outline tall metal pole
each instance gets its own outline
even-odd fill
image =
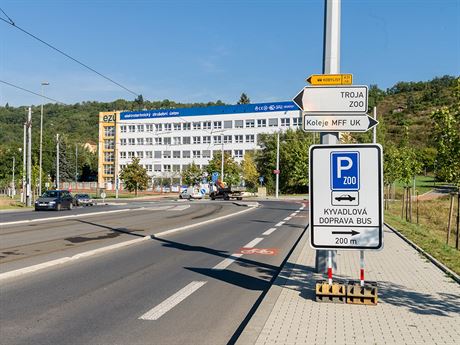
[[[377,143],[377,126],[374,126],[373,129],[373,142],[374,144]],[[378,121],[377,120],[377,107],[374,106],[373,111],[373,116],[374,120]]]
[[[277,200],[279,197],[279,161],[280,137],[280,133],[278,130],[277,135],[277,144],[276,163],[276,177],[275,175],[276,181],[276,187],[275,196]]]
[[[56,134],[56,170],[56,189],[59,189],[59,169],[59,134]]]
[[[225,135],[221,134],[222,145],[221,154],[221,180],[223,184],[224,174],[224,140],[224,136]]]
[[[27,186],[26,191],[27,189],[26,198],[27,196],[26,202],[27,200],[26,205],[30,207],[32,204],[32,200],[31,181],[32,183],[31,176],[31,169],[32,165],[31,154],[31,148],[32,144],[31,139],[32,115],[32,112],[31,107],[29,107],[27,125],[28,129],[27,130],[28,143],[27,148]]]
[[[13,160],[12,175],[12,198],[14,198],[15,194],[15,156],[13,156]]]
[[[117,113],[114,113],[114,173],[115,193],[115,198],[118,199],[119,195],[119,174],[118,153],[117,132]]]
[[[23,162],[22,183],[22,191],[21,202],[26,203],[26,176],[27,170],[26,172],[27,150],[27,124],[25,121],[23,131]]]
[[[75,184],[76,184],[77,184],[78,178],[78,145],[76,142],[75,147]],[[77,188],[76,185],[75,186],[75,190]]]
[[[47,82],[42,82],[41,85],[41,91],[42,99],[41,106],[40,127],[40,134],[39,155],[39,195],[43,194],[42,193],[42,152],[43,132],[43,98],[44,92],[43,88],[45,85],[49,85],[49,83]]]
[[[323,53],[323,74],[338,74],[340,71],[340,41],[341,5],[341,0],[325,0],[324,32]],[[316,250],[315,267],[317,272],[327,273],[329,264],[330,264],[335,271],[337,266],[336,259],[336,251],[332,252],[328,261],[328,251],[320,250]],[[325,132],[320,134],[320,143],[332,145],[339,143],[339,132]]]

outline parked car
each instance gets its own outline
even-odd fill
[[[42,210],[55,210],[59,211],[64,208],[71,210],[73,207],[74,199],[72,195],[69,191],[65,190],[48,190],[42,194],[42,196],[38,198],[35,202],[35,211]]]
[[[199,189],[195,188],[187,188],[180,193],[179,196],[180,199],[203,199],[204,197],[204,195]]]
[[[93,200],[92,200],[88,194],[76,194],[74,197],[76,207],[77,206],[93,206],[94,204]]]

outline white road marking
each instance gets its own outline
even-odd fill
[[[289,216],[292,217],[296,216],[297,212],[294,212]]]
[[[139,319],[144,320],[157,320],[167,312],[172,309],[185,299],[196,291],[206,283],[206,281],[194,281],[189,284],[168,298],[158,305],[139,317]]]
[[[230,265],[237,259],[243,255],[244,254],[239,253],[235,253],[230,256],[222,261],[211,269],[218,270],[223,270],[227,268]]]
[[[278,229],[276,227],[272,227],[274,228],[271,228],[264,232],[262,235],[269,235],[275,231],[276,230]]]
[[[187,209],[191,207],[190,205],[177,205],[172,208],[167,210],[168,211],[181,211]]]
[[[292,219],[292,218],[293,217],[289,216],[287,217],[284,219],[282,220],[287,221],[288,221]]]
[[[283,224],[286,222],[282,221],[280,222],[276,224],[275,223],[275,227],[279,227],[283,225]]]
[[[242,247],[247,248],[251,248],[253,247],[263,240],[263,238],[255,238],[255,239],[251,241],[247,244],[244,246]]]

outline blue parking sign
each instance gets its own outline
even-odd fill
[[[331,178],[331,190],[354,191],[358,191],[360,188],[360,165],[359,152],[349,151],[351,152],[336,151],[338,152],[331,152],[330,156]]]

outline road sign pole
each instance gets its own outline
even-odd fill
[[[377,130],[376,126],[374,126],[373,131],[373,142],[374,144],[377,143]],[[377,110],[375,106],[374,105],[373,112],[373,117],[376,122],[377,120]]]
[[[365,268],[364,259],[364,252],[362,249],[360,252],[360,286],[363,287],[364,285],[364,266]]]
[[[278,130],[277,137],[277,146],[276,165],[276,172],[277,172],[275,177],[276,179],[276,187],[275,196],[277,200],[279,197],[279,153],[280,137],[280,133]]]
[[[340,32],[341,0],[325,0],[324,32],[323,53],[323,74],[338,74],[340,70]],[[324,273],[329,265],[326,266],[326,256],[327,251],[321,250],[317,250],[316,253],[315,266],[316,272],[322,272]],[[320,134],[320,143],[332,145],[337,144],[339,140],[339,132],[326,132]],[[336,259],[336,251],[330,251],[330,268],[335,270],[337,266]]]

